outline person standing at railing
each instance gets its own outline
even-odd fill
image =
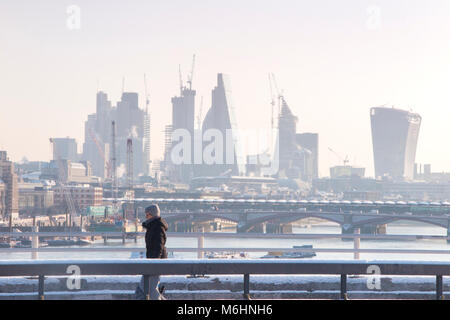
[[[146,246],[146,259],[163,259],[167,258],[167,250],[165,246],[167,239],[166,231],[168,230],[168,224],[160,215],[160,210],[158,205],[151,205],[145,209],[146,219],[142,225],[146,230],[145,238]],[[150,277],[149,282],[150,300],[165,300],[158,288],[160,280],[160,275]],[[142,288],[144,287],[144,280],[142,276],[140,286],[135,290],[137,291],[141,290],[143,292]],[[140,292],[136,292],[138,298]]]

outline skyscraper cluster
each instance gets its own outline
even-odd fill
[[[150,165],[150,118],[147,110],[143,110],[139,108],[138,93],[130,92],[124,92],[119,102],[113,107],[106,93],[100,91],[97,94],[96,113],[88,116],[88,120],[85,123],[85,140],[83,146],[83,160],[88,161],[92,164],[93,175],[105,178],[111,178],[111,159],[115,157],[119,175],[125,174],[127,166],[127,141],[131,138],[133,149],[133,174],[135,178],[143,174],[148,176]],[[115,122],[115,137],[113,137],[112,123]],[[114,148],[112,144],[115,140],[115,156],[112,152]]]
[[[165,170],[171,180],[187,183],[193,178],[206,177],[237,176],[246,174],[245,169],[245,161],[239,135],[235,114],[229,76],[219,73],[217,77],[217,85],[212,91],[212,97],[211,106],[207,113],[199,130],[194,130],[195,110],[195,90],[182,88],[180,96],[172,98],[172,124],[166,127],[166,137]],[[318,133],[296,133],[296,118],[292,113],[283,97],[279,97],[283,100],[279,120],[279,139],[280,143],[272,155],[272,164],[279,161],[279,170],[270,174],[280,178],[299,179],[309,182],[318,177]],[[173,152],[179,141],[173,142],[170,138],[178,129],[185,129],[190,136],[188,143],[191,147],[188,155],[184,155],[189,164],[176,164],[172,162]],[[257,164],[246,168],[259,167]]]
[[[225,175],[232,176],[244,175],[245,165],[238,139],[238,131],[233,103],[231,97],[231,87],[228,75],[220,73],[217,76],[217,85],[212,91],[212,99],[211,106],[207,113],[200,130],[195,130],[195,98],[196,92],[190,88],[182,88],[180,96],[172,97],[172,125],[166,127],[166,145],[165,168],[171,180],[185,183],[189,183],[193,177],[221,176]],[[186,131],[189,140],[187,146],[183,151],[190,153],[182,155],[186,161],[181,164],[174,163],[172,151],[177,143],[170,138],[172,134],[181,129]]]
[[[188,87],[181,85],[179,95],[172,98],[172,121],[165,129],[165,153],[160,168],[170,181],[189,184],[193,178],[245,175],[245,162],[238,135],[239,133],[236,120],[229,77],[221,72],[217,76],[217,83],[212,92],[211,105],[199,128],[195,129],[196,115],[195,101],[197,92],[192,88],[192,72]],[[130,171],[133,176],[127,180],[150,174],[150,116],[148,112],[148,98],[146,110],[139,109],[139,94],[132,92],[123,92],[121,99],[114,107],[105,92],[97,92],[96,112],[89,115],[85,125],[85,138],[82,155],[77,155],[76,140],[68,138],[53,139],[61,157],[74,162],[83,162],[92,166],[92,175],[106,179],[113,178],[113,170],[119,177]],[[377,107],[370,110],[375,171],[376,178],[385,177],[410,180],[414,179],[414,168],[416,151],[421,121],[420,115],[408,111],[383,107]],[[317,133],[297,133],[298,118],[293,114],[283,95],[279,95],[279,106],[277,138],[272,161],[278,161],[277,170],[270,175],[280,179],[298,179],[308,183],[318,178],[318,161],[319,139]],[[180,130],[184,136],[179,140],[173,140],[177,133],[180,139]],[[257,169],[258,165],[247,167]],[[182,161],[174,161],[178,156]],[[179,147],[181,141],[184,147]]]

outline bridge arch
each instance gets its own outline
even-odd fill
[[[205,222],[206,221],[212,221],[216,219],[219,219],[227,221],[234,223],[238,223],[238,221],[237,220],[230,217],[218,214],[213,214],[209,213],[201,214],[196,213],[194,214],[180,214],[168,215],[164,217],[163,218],[169,223],[173,223],[187,220],[191,219],[193,220]]]
[[[354,228],[355,227],[360,227],[364,225],[379,225],[388,224],[392,222],[404,220],[411,221],[420,222],[425,224],[430,225],[441,227],[447,229],[448,225],[448,221],[437,221],[427,220],[426,217],[403,216],[398,216],[400,217],[393,217],[387,218],[385,217],[366,220],[362,222],[353,223]]]
[[[340,225],[343,225],[343,220],[338,217],[334,216],[329,216],[325,214],[318,212],[306,212],[302,213],[302,216],[299,216],[297,211],[294,216],[292,213],[287,213],[270,215],[254,219],[249,220],[238,228],[243,232],[246,232],[250,230],[254,227],[260,224],[267,222],[277,222],[283,219],[287,224],[292,222],[297,221],[308,218],[316,218],[336,223]]]

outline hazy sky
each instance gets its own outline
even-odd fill
[[[7,150],[13,162],[25,156],[30,160],[48,160],[52,156],[48,138],[69,136],[77,139],[80,153],[84,135],[84,122],[89,114],[95,112],[95,97],[97,86],[108,94],[114,105],[120,97],[124,76],[126,91],[140,92],[140,105],[144,108],[144,89],[143,74],[147,74],[150,89],[152,122],[152,158],[159,157],[162,152],[164,126],[171,121],[171,97],[179,93],[178,65],[181,64],[185,80],[190,68],[193,53],[197,56],[193,87],[198,92],[197,107],[204,96],[203,116],[211,105],[211,91],[216,84],[217,73],[226,73],[230,76],[238,125],[242,128],[270,129],[270,93],[267,73],[273,72],[292,110],[299,117],[298,132],[319,132],[320,176],[329,176],[329,167],[341,163],[340,159],[327,149],[332,148],[343,157],[348,155],[351,164],[365,166],[369,176],[374,174],[369,111],[371,107],[387,104],[403,109],[412,109],[423,117],[416,162],[431,163],[433,171],[450,171],[450,149],[448,145],[450,113],[450,2],[446,0],[342,0],[301,1],[297,0],[189,0],[142,1],[72,0],[1,0],[0,8],[0,148]],[[66,11],[72,4],[80,8],[80,29],[72,29],[67,26],[73,16]]]

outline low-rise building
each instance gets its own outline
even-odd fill
[[[49,187],[39,186],[35,186],[35,184],[27,183],[20,183],[19,186],[19,210],[20,214],[30,215],[47,214],[51,209],[54,205],[54,193]]]
[[[5,186],[5,190],[4,205],[4,209],[2,214],[3,218],[8,218],[12,216],[13,219],[18,218],[19,209],[18,202],[18,181],[17,176],[14,169],[14,164],[7,156],[7,151],[0,151],[0,178],[3,182]]]
[[[344,177],[350,177],[354,176],[362,178],[364,178],[365,174],[365,168],[356,167],[352,166],[345,165],[343,166],[335,166],[330,168],[330,176],[332,179]]]
[[[5,217],[5,213],[6,207],[5,203],[6,201],[6,186],[4,182],[0,179],[0,217]]]
[[[42,168],[42,173],[40,177],[42,179],[47,179],[52,180],[59,181],[63,183],[78,183],[82,184],[91,183],[99,183],[101,178],[92,176],[92,169],[91,164],[87,161],[77,162],[73,162],[69,160],[63,160],[57,161],[53,160],[48,163],[48,165]]]
[[[103,205],[103,188],[99,187],[95,187],[88,185],[78,185],[60,186],[61,185],[51,188],[54,192],[54,205],[63,208],[68,208],[64,193],[67,192],[71,197],[74,204],[76,210],[83,210],[90,206],[99,206]]]

